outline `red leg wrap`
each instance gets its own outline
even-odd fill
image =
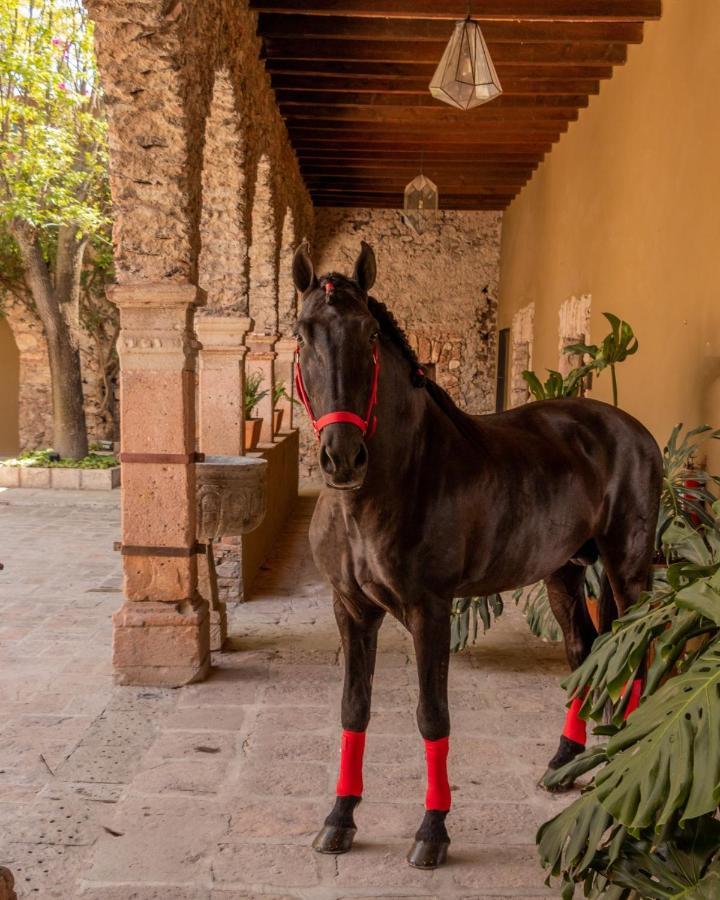
[[[579,714],[583,703],[583,698],[577,697],[572,700],[567,712],[564,728],[562,732],[563,736],[581,745],[585,746],[587,738],[587,726],[585,720],[581,718]]]
[[[343,730],[341,740],[340,770],[336,788],[337,796],[353,796],[358,797],[362,796],[363,788],[362,770],[366,733]]]
[[[630,715],[638,708],[643,688],[643,679],[634,679],[630,688],[630,694],[627,705],[624,712],[624,719],[627,720]]]
[[[445,737],[436,741],[424,740],[427,770],[427,788],[425,804],[427,810],[448,811],[451,805],[451,794],[447,772],[447,759],[449,748],[449,738]]]

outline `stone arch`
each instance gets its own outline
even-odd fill
[[[6,317],[0,315],[0,456],[14,456],[18,451],[20,446],[19,439],[19,420],[20,356],[13,334]]]
[[[532,368],[534,327],[534,315],[535,307],[534,303],[530,303],[516,312],[513,318],[511,328],[511,357],[509,407],[519,406],[528,401],[530,395],[528,386],[522,375],[524,371]]]
[[[571,296],[562,303],[559,310],[559,370],[565,377],[571,369],[582,363],[582,355],[565,354],[563,351],[566,346],[577,343],[588,343],[590,334],[591,295],[585,294],[579,297]]]
[[[226,70],[222,68],[216,72],[209,115],[206,119],[202,174],[202,190],[200,224],[200,248],[198,270],[199,285],[207,292],[207,314],[247,313],[248,264],[248,242],[245,224],[246,188],[245,165],[245,150],[241,125],[234,90]]]
[[[46,338],[42,325],[37,315],[21,299],[9,294],[3,300],[3,318],[12,336],[13,343],[16,348],[18,368],[17,415],[18,448],[22,450],[43,448],[52,445],[53,426],[51,381]]]
[[[256,333],[276,334],[278,329],[278,247],[276,218],[274,204],[271,163],[267,155],[263,153],[258,162],[252,201],[251,224],[251,233],[249,253],[249,314],[255,321],[254,329]]]
[[[292,274],[292,263],[294,251],[297,244],[293,211],[288,207],[284,217],[280,244],[278,272],[278,313],[279,331],[281,335],[286,336],[290,335],[293,322],[297,315],[297,295]]]

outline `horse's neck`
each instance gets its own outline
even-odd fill
[[[418,467],[422,461],[428,446],[428,433],[431,426],[430,410],[433,403],[426,389],[413,386],[408,363],[393,348],[384,354],[377,411],[377,429],[368,444],[369,456],[368,484],[387,493],[395,490],[402,493],[410,481],[414,481]]]

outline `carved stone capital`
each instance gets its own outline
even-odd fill
[[[122,370],[163,370],[194,369],[196,356],[199,345],[193,331],[193,310],[205,302],[204,290],[189,284],[142,283],[114,285],[108,289],[109,298],[119,307],[121,328],[117,348]]]
[[[197,504],[197,536],[200,541],[216,540],[224,535],[239,535],[256,529],[265,516],[267,499],[266,476],[267,464],[265,460],[249,457],[208,456],[204,462],[196,464]]]
[[[255,361],[266,360],[275,360],[275,346],[278,338],[277,334],[261,334],[253,332],[247,335],[246,343],[249,349],[249,357]]]
[[[224,354],[241,358],[246,351],[245,344],[245,337],[250,331],[254,321],[248,317],[214,317],[202,316],[195,319],[195,328],[201,344],[201,358],[217,354]]]

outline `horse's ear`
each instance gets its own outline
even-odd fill
[[[376,260],[374,252],[371,246],[363,240],[361,243],[361,250],[355,265],[352,278],[359,286],[363,292],[367,293],[372,287],[375,282],[377,271]]]
[[[296,250],[293,258],[292,271],[294,283],[298,291],[304,294],[313,287],[317,286],[317,279],[315,275],[313,264],[309,254],[309,249],[307,241],[303,241]]]

